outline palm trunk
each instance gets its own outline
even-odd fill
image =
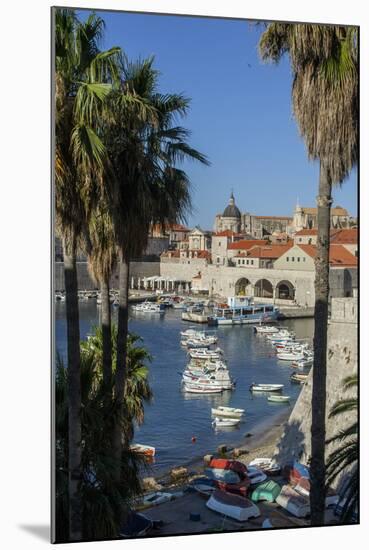
[[[69,535],[70,541],[77,541],[82,539],[82,505],[79,490],[79,485],[81,478],[81,389],[80,364],[80,341],[78,299],[78,289],[76,263],[75,246],[68,247],[63,241],[64,265],[66,300],[68,374],[68,463],[69,477],[68,481],[69,499]]]
[[[329,285],[329,255],[331,195],[331,180],[329,171],[322,160],[320,166],[319,195],[317,201],[318,205],[317,214],[318,227],[317,246],[315,264],[316,274],[315,278],[314,351],[313,383],[312,390],[311,456],[311,490],[310,494],[311,516],[311,524],[316,526],[324,524],[325,502],[325,445],[326,433],[325,429],[326,411],[326,370],[328,315]]]
[[[110,391],[112,375],[112,354],[111,331],[111,312],[110,307],[109,284],[109,279],[101,282],[100,288],[101,290],[101,314],[102,332],[103,354],[103,379],[105,390],[108,396],[110,395]]]
[[[128,302],[129,280],[129,262],[121,252],[119,263],[119,300],[118,321],[117,344],[117,354],[115,380],[115,394],[117,402],[119,414],[123,415],[124,393],[125,384],[127,373],[126,365],[127,351],[128,323]],[[122,447],[122,427],[121,422],[117,421],[114,430],[114,455],[117,466],[120,462]]]

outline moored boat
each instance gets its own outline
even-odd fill
[[[212,421],[213,426],[218,427],[231,427],[236,426],[240,423],[241,419],[239,418],[223,418],[217,417]]]
[[[261,392],[278,392],[283,390],[284,386],[284,384],[257,384],[253,383],[250,387],[250,391]]]
[[[183,386],[185,392],[189,393],[208,394],[220,393],[224,390],[220,387],[207,385],[208,386],[196,384],[186,382]]]
[[[290,396],[278,395],[271,395],[267,397],[268,402],[285,403],[289,403],[290,399]]]
[[[257,304],[253,303],[253,298],[249,297],[229,297],[226,304],[219,304],[213,308],[213,315],[208,317],[208,325],[223,325],[246,324],[255,324],[255,322],[264,323],[273,322],[277,319],[279,310],[274,305],[264,304]]]
[[[211,411],[212,415],[216,416],[231,417],[231,418],[240,417],[244,414],[245,410],[243,409],[229,407],[223,406],[219,406],[216,408],[212,408]]]

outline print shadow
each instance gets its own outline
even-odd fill
[[[25,531],[33,535],[37,538],[47,542],[50,543],[50,526],[48,525],[39,525],[35,524],[37,525],[19,525],[18,527],[24,531]]]

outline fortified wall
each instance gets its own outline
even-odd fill
[[[155,276],[160,276],[160,262],[130,262],[130,277],[139,278]],[[92,290],[97,289],[97,286],[89,274],[87,266],[87,262],[77,262],[77,267],[78,289],[81,290]],[[63,262],[55,262],[55,291],[65,291]],[[110,283],[111,289],[118,289],[119,283],[118,269],[116,269],[112,276]]]
[[[355,412],[346,413],[332,418],[328,418],[329,411],[338,400],[357,394],[355,388],[343,392],[342,383],[346,377],[358,372],[358,310],[356,298],[333,298],[331,309],[331,319],[328,329],[327,372],[327,399],[326,438],[328,439],[334,435],[340,430],[350,425],[355,421],[357,416]],[[294,459],[298,459],[303,463],[307,463],[311,455],[311,405],[312,383],[312,370],[285,425],[284,431],[273,455],[278,463],[284,464]],[[326,447],[326,457],[336,448],[337,444],[332,444]]]

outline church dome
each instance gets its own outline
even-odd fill
[[[223,213],[223,217],[234,218],[241,218],[241,213],[237,206],[235,204],[235,200],[232,192],[229,202],[228,206],[225,209]]]

